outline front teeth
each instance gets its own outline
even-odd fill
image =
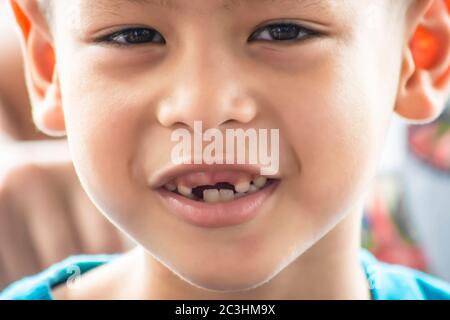
[[[227,189],[219,189],[221,190],[215,189],[209,189],[203,191],[203,200],[208,203],[226,202],[231,201],[235,199],[235,195],[233,190]]]
[[[203,195],[203,200],[208,203],[214,203],[219,202],[221,197],[218,189],[208,189],[208,190],[204,190]]]
[[[234,197],[234,192],[233,190],[225,189],[221,189],[220,191],[219,189],[220,200],[225,202],[228,201],[234,200],[235,196]]]

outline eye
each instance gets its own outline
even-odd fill
[[[268,41],[283,42],[290,41],[303,40],[310,37],[320,35],[320,33],[292,23],[277,23],[261,28],[251,35],[249,41],[259,40]]]
[[[123,46],[127,46],[145,44],[150,43],[165,44],[165,40],[160,33],[152,29],[144,28],[131,28],[119,31],[101,38],[99,41]]]

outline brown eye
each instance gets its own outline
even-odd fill
[[[273,24],[260,29],[253,34],[250,38],[251,41],[259,40],[268,41],[279,41],[277,42],[286,41],[301,40],[318,34],[319,33],[298,25],[294,24],[278,23],[280,24]]]
[[[115,44],[122,45],[134,45],[150,43],[154,43],[165,44],[165,40],[160,33],[152,29],[142,28],[135,28],[131,29],[128,29],[113,33],[113,34],[106,37],[103,41]]]

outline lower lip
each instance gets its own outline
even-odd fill
[[[279,185],[279,181],[275,181],[268,186],[254,193],[232,201],[213,204],[192,200],[161,188],[157,190],[157,192],[165,206],[174,214],[190,224],[206,228],[215,228],[238,225],[245,223],[253,219],[260,213],[263,206]]]

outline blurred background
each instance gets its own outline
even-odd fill
[[[367,200],[363,222],[363,246],[372,251],[380,260],[404,265],[428,272],[450,281],[450,103],[447,103],[446,110],[438,120],[426,125],[406,125],[403,120],[395,116],[378,174]]]
[[[64,140],[50,140],[35,129],[25,88],[19,45],[16,33],[12,26],[12,17],[4,0],[0,0],[0,34],[2,46],[0,52],[0,290],[9,283],[26,275],[33,274],[72,254],[120,252],[133,245],[122,238],[96,211],[80,187],[69,158],[68,150]],[[368,195],[364,211],[362,245],[374,253],[377,258],[386,262],[400,264],[425,271],[450,281],[450,103],[444,113],[436,122],[426,125],[408,125],[395,115],[379,172]]]

